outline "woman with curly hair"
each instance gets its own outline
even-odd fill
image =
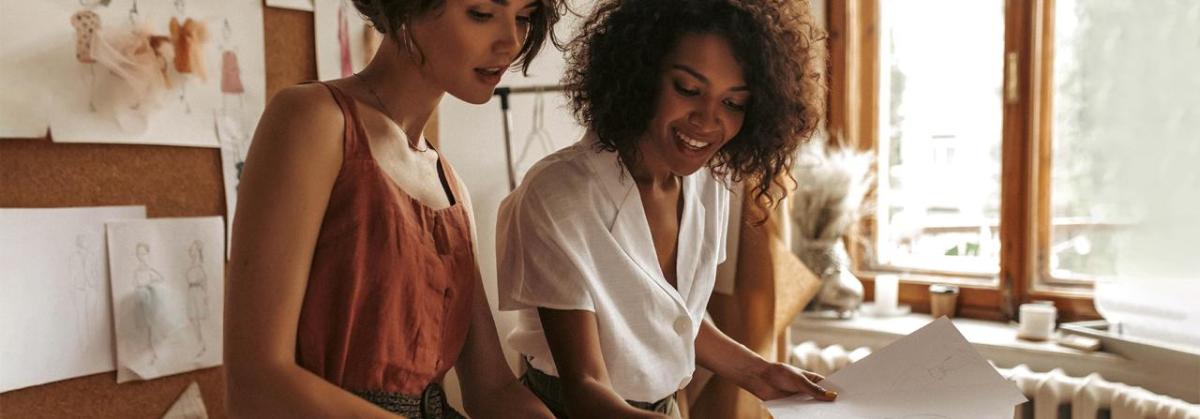
[[[504,360],[492,315],[483,289],[474,247],[474,222],[466,189],[444,158],[420,135],[445,93],[478,105],[489,100],[503,73],[513,66],[527,68],[548,37],[561,9],[559,0],[354,0],[353,5],[387,37],[363,72],[342,79],[287,88],[274,97],[262,117],[240,183],[229,271],[225,348],[229,413],[235,417],[369,417],[462,418],[447,402],[441,383],[450,367],[458,370],[465,410],[474,417],[552,417],[545,407],[518,381]]]
[[[837,396],[817,385],[820,375],[766,360],[728,337],[703,317],[714,285],[717,265],[725,259],[730,182],[745,181],[759,201],[772,206],[779,199],[772,184],[782,177],[799,142],[811,136],[822,116],[825,92],[818,67],[822,33],[812,25],[807,2],[790,0],[602,0],[568,50],[567,94],[577,118],[589,129],[583,140],[540,161],[526,175],[522,185],[501,204],[498,228],[498,255],[501,310],[519,310],[519,323],[508,339],[527,361],[526,383],[558,417],[644,417],[679,416],[674,394],[687,385],[697,364],[733,381],[764,401],[802,392],[827,401]]]

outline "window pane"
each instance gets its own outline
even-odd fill
[[[988,274],[999,271],[998,225],[1000,204],[1001,133],[1004,24],[1004,6],[1002,0],[885,0],[880,2],[880,105],[878,161],[881,169],[878,190],[876,262],[902,269],[921,269]]]
[[[1195,195],[1196,132],[1200,132],[1200,113],[1197,96],[1200,92],[1200,32],[1195,27],[1200,18],[1200,2],[1185,0],[1156,0],[1147,3],[1067,0],[1056,0],[1054,14],[1054,87],[1052,137],[1050,242],[1046,261],[1053,276],[1103,277],[1118,274],[1125,246],[1147,249],[1145,222],[1165,219],[1155,213],[1188,194],[1187,182]],[[1195,224],[1193,217],[1182,218],[1168,230],[1182,231],[1183,223]],[[1123,244],[1136,235],[1141,242]],[[1155,252],[1170,253],[1170,248]]]

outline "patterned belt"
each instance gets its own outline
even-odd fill
[[[435,382],[428,385],[420,395],[413,396],[377,391],[353,391],[356,395],[388,411],[413,419],[454,419],[465,418],[448,404],[443,387]]]

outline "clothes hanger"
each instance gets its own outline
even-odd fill
[[[553,152],[553,143],[549,133],[544,127],[545,111],[544,91],[542,87],[538,86],[535,93],[531,125],[531,129],[524,142],[525,143],[517,160],[517,165],[522,171],[533,164],[526,164],[526,159],[530,157],[529,153],[534,143],[537,143],[543,155],[537,157],[543,157]]]
[[[138,8],[138,0],[133,0],[131,8],[129,12],[129,19],[131,26],[137,26],[140,15]]]

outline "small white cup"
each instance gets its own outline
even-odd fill
[[[895,275],[877,275],[874,280],[874,301],[876,309],[882,313],[891,313],[896,311],[898,307],[898,277]]]
[[[1020,313],[1018,337],[1023,339],[1041,341],[1049,339],[1054,331],[1057,312],[1056,307],[1050,304],[1038,303],[1021,304],[1019,311]]]

